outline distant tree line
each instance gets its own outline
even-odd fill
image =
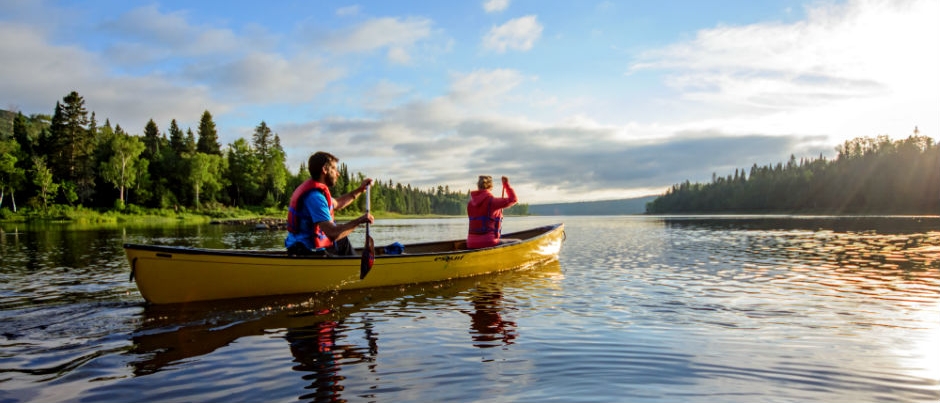
[[[674,185],[663,195],[647,204],[646,211],[651,214],[718,213],[811,213],[836,214],[940,214],[940,148],[930,137],[920,136],[916,128],[914,134],[906,139],[894,141],[885,136],[855,138],[835,148],[838,154],[835,160],[830,161],[823,157],[797,160],[792,154],[788,163],[759,167],[755,163],[747,173],[743,169],[725,177],[713,176],[711,183],[692,183],[688,181]]]
[[[223,148],[219,143],[217,130],[210,111],[204,111],[196,132],[188,128],[184,131],[174,118],[164,133],[152,119],[143,126],[143,135],[132,134],[107,119],[101,125],[93,112],[86,111],[84,98],[73,91],[56,104],[53,115],[0,114],[4,121],[12,117],[12,133],[0,130],[0,208],[16,211],[18,202],[33,210],[46,210],[50,204],[124,210],[128,207],[211,209],[221,207],[285,207],[295,187],[310,176],[304,163],[295,174],[289,172],[279,136],[262,120],[249,140],[240,138]],[[389,180],[385,182],[376,180],[371,191],[373,211],[421,215],[427,214],[464,215],[469,196],[467,192],[452,191],[444,185],[429,189],[419,189]],[[332,194],[343,194],[356,187],[365,176],[361,173],[351,174],[345,164],[340,164],[340,178],[331,190]],[[361,213],[365,201],[360,197],[358,205],[347,207],[351,214]],[[515,214],[527,214],[526,205],[514,208]]]

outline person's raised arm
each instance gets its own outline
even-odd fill
[[[494,208],[506,208],[511,206],[517,203],[517,197],[514,191],[510,186],[508,177],[504,176],[503,175],[502,180],[503,189],[505,190],[507,197],[493,198]]]
[[[363,193],[365,192],[366,188],[372,184],[373,180],[370,178],[366,178],[361,182],[360,186],[345,194],[335,199],[334,210],[340,210],[344,208],[350,204]]]

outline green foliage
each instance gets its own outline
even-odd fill
[[[252,144],[256,157],[260,163],[259,172],[261,192],[265,194],[266,199],[264,204],[284,202],[280,199],[285,193],[285,187],[290,175],[285,166],[286,160],[286,155],[281,147],[279,137],[262,121],[256,128],[252,138]]]
[[[0,220],[5,221],[9,221],[15,218],[16,216],[13,211],[5,207],[1,207],[3,208],[0,208]]]
[[[13,138],[6,140],[0,140],[0,206],[3,205],[5,195],[9,194],[14,212],[16,208],[15,199],[15,192],[25,180],[25,173],[24,169],[18,166],[19,159],[23,157],[19,145]]]
[[[940,146],[935,145],[931,138],[918,135],[915,130],[915,135],[893,142],[887,136],[857,138],[837,147],[838,157],[833,162],[822,158],[797,161],[792,155],[787,164],[759,167],[755,164],[748,175],[741,171],[723,178],[715,176],[710,184],[684,182],[673,186],[667,193],[646,205],[649,214],[721,213],[803,213],[828,214],[940,214]]]
[[[228,168],[226,173],[227,177],[229,196],[234,206],[242,206],[256,202],[259,198],[259,191],[261,188],[261,181],[256,174],[260,171],[261,161],[253,151],[246,140],[241,138],[229,145],[229,150],[227,154]]]
[[[33,182],[40,190],[37,196],[42,207],[44,210],[55,195],[59,189],[59,185],[53,181],[53,173],[46,165],[44,157],[33,157]]]
[[[519,203],[519,204],[514,205],[504,211],[504,215],[511,215],[522,216],[529,215],[529,208],[528,204]]]
[[[208,154],[202,153],[197,151],[197,152],[186,159],[187,163],[186,165],[188,174],[187,176],[193,189],[195,195],[194,206],[199,206],[199,201],[200,191],[204,183],[208,181],[210,177],[211,162]]]
[[[4,110],[0,110],[0,140],[8,138],[13,135],[13,130],[14,122],[18,114],[13,112]]]
[[[262,120],[249,140],[238,139],[223,150],[218,143],[218,133],[209,111],[203,112],[198,129],[198,142],[192,129],[183,130],[173,118],[169,123],[169,138],[162,133],[153,118],[147,121],[141,134],[130,134],[108,120],[99,128],[94,113],[85,110],[83,98],[73,91],[57,103],[53,115],[30,115],[5,113],[3,122],[9,122],[11,130],[3,131],[0,144],[0,206],[7,206],[6,200],[25,200],[30,216],[50,218],[52,209],[68,209],[68,206],[54,207],[55,203],[64,203],[79,209],[89,207],[135,214],[168,214],[177,217],[195,208],[202,212],[230,209],[234,206],[285,215],[284,210],[294,189],[310,176],[303,164],[294,175],[287,170],[286,157],[278,135]],[[468,196],[465,191],[455,191],[442,187],[423,190],[390,181],[374,183],[371,206],[374,214],[431,215],[464,215]],[[331,192],[338,196],[357,188],[365,174],[351,172],[345,164],[340,164],[340,177]],[[362,214],[366,200],[360,199],[340,213],[345,215]]]
[[[74,182],[70,181],[66,181],[60,185],[59,189],[61,189],[62,197],[70,206],[79,198],[78,191],[77,192],[78,187]]]
[[[144,149],[144,144],[138,138],[119,134],[112,137],[109,143],[111,156],[107,161],[103,161],[100,166],[101,176],[116,187],[119,191],[119,201],[124,202],[125,188],[132,185],[136,182],[137,176],[135,169],[139,166],[135,162]]]

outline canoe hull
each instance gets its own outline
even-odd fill
[[[564,238],[563,223],[505,235],[506,238],[520,238],[521,242],[489,248],[473,250],[461,250],[462,241],[450,241],[406,246],[403,255],[376,255],[373,267],[365,279],[360,280],[360,257],[289,257],[282,252],[259,252],[231,251],[128,244],[124,246],[134,279],[144,299],[151,303],[160,304],[273,295],[281,295],[390,286],[437,281],[529,267],[557,258]]]

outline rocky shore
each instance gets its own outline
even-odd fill
[[[248,226],[255,230],[286,230],[286,219],[276,218],[253,218],[249,219],[237,219],[215,220],[211,221],[211,224],[220,225],[231,225]]]

